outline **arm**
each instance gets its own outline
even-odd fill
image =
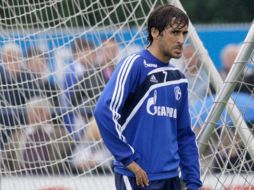
[[[202,182],[200,180],[200,172],[199,159],[199,155],[196,143],[196,138],[194,133],[191,128],[191,125],[188,104],[188,97],[187,84],[186,87],[182,93],[182,100],[179,111],[178,112],[178,129],[177,134],[180,159],[180,165],[183,179],[186,184],[187,188],[187,190],[197,190],[202,186]]]
[[[132,163],[127,166],[127,168],[135,174],[136,182],[137,185],[142,187],[150,185],[149,184],[149,180],[147,175],[145,171],[134,161]]]
[[[104,89],[97,103],[94,114],[97,123],[102,137],[107,147],[112,153],[116,160],[120,161],[123,165],[127,166],[135,160],[135,153],[132,147],[128,143],[122,133],[121,125],[119,122],[122,112],[122,108],[127,98],[131,91],[135,90],[137,86],[137,80],[139,72],[139,68],[137,64],[137,56],[129,56],[121,63],[117,67],[108,83]]]
[[[138,85],[139,73],[140,71],[138,63],[138,56],[130,56],[122,63],[117,67],[107,85],[101,95],[96,106],[94,114],[97,123],[102,137],[106,145],[113,155],[115,159],[119,161],[135,174],[136,180],[137,185],[141,185],[143,187],[148,185],[148,178],[146,173],[135,161],[135,150],[128,143],[122,133],[122,127],[119,121],[121,117],[122,112],[122,108],[131,91],[134,92]]]

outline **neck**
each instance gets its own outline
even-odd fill
[[[163,63],[168,64],[171,58],[171,57],[163,55],[160,50],[156,47],[155,49],[155,47],[151,45],[152,46],[150,46],[146,49],[155,57],[162,62],[165,62]]]

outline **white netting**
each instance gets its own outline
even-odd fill
[[[199,145],[205,147],[202,151],[200,157],[202,172],[202,178],[206,187],[209,189],[249,189],[253,188],[253,173],[254,169],[253,156],[253,145],[254,100],[253,96],[254,78],[253,55],[253,40],[249,37],[241,44],[230,44],[225,47],[222,52],[223,70],[220,71],[220,75],[225,82],[221,86],[220,81],[217,75],[211,74],[208,81],[210,84],[210,92],[191,107],[191,112],[194,128],[199,136]],[[215,129],[210,131],[209,135],[205,135],[206,129],[212,125]],[[209,75],[210,71],[208,66],[206,73]],[[249,36],[253,36],[253,29],[252,29]],[[212,80],[216,82],[211,86]],[[220,111],[221,107],[223,111],[220,115]],[[218,120],[216,118],[219,111]],[[203,137],[208,140],[205,142]],[[217,94],[214,92],[217,88]]]
[[[112,171],[112,157],[102,143],[93,116],[93,109],[101,91],[109,78],[115,65],[121,58],[146,46],[145,23],[150,12],[155,6],[167,2],[162,0],[130,0],[126,1],[114,0],[84,0],[48,0],[44,1],[34,0],[0,0],[1,29],[0,40],[1,53],[0,82],[0,93],[1,157],[0,161],[1,167],[1,189],[15,190],[30,189],[37,190],[52,187],[68,190],[81,189],[114,189]],[[252,174],[252,163],[247,160],[248,154],[237,134],[237,130],[231,124],[224,112],[217,129],[209,142],[209,148],[201,157],[203,180],[209,186],[210,181],[214,184],[222,185],[228,173],[233,180],[232,175]],[[173,62],[183,70],[190,82],[189,86],[191,115],[194,129],[198,132],[203,124],[214,98],[213,91],[210,87],[210,82],[213,76],[203,61],[198,60],[204,52],[198,48],[193,53],[188,53],[187,48],[191,52],[191,45],[187,38],[185,55],[182,60],[184,64],[177,60]],[[243,114],[252,108],[252,86],[248,84],[247,102],[241,103]],[[226,157],[233,153],[238,156],[234,162]],[[238,90],[233,98],[237,99],[240,94]],[[246,82],[238,81],[239,84],[247,85]],[[247,176],[243,183],[248,182]],[[249,63],[254,63],[252,58]],[[221,178],[215,177],[221,174]]]
[[[144,34],[145,21],[151,10],[163,1],[150,1],[144,0],[122,1],[109,0],[105,1],[61,0],[54,1],[50,0],[42,1],[32,0],[2,0],[0,4],[1,20],[0,24],[1,32],[0,39],[1,57],[0,78],[0,91],[1,157],[0,161],[1,167],[1,189],[41,189],[49,187],[68,189],[113,189],[112,162],[112,157],[106,149],[101,141],[93,115],[93,109],[102,89],[112,73],[115,65],[122,57],[140,50],[146,43],[146,38]]]

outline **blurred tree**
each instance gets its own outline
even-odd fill
[[[253,14],[254,10],[254,1],[252,0],[232,0],[228,1],[216,0],[197,0],[193,1],[187,0],[181,0],[181,2],[186,11],[193,23],[230,23],[251,22],[254,18]]]
[[[157,0],[142,0],[138,1],[130,0],[100,0],[96,1],[92,0],[63,0],[59,1],[45,0],[43,2],[40,0],[0,0],[0,14],[1,20],[0,27],[5,28],[34,28],[57,27],[68,27],[91,26],[105,26],[112,25],[114,23],[120,24],[125,22],[127,26],[135,25],[136,27],[138,23],[143,25],[145,17],[150,12],[151,3]],[[229,23],[250,22],[253,20],[254,4],[254,0],[232,0],[228,1],[214,0],[180,0],[193,23]],[[160,2],[168,3],[168,0],[161,0]],[[127,24],[126,21],[128,17],[129,22]]]

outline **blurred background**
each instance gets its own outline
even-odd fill
[[[100,94],[111,75],[118,61],[124,56],[138,51],[147,46],[146,25],[148,16],[157,5],[169,2],[178,4],[176,0],[44,0],[0,0],[0,105],[0,189],[17,190],[41,190],[50,184],[56,189],[55,185],[68,187],[63,190],[96,189],[113,189],[114,183],[112,175],[112,157],[105,147],[100,137],[93,115],[93,109]],[[214,0],[180,0],[197,32],[199,37],[205,48],[193,46],[192,37],[194,30],[190,31],[186,41],[183,56],[177,64],[189,80],[189,86],[191,117],[194,129],[201,129],[213,103],[219,88],[223,89],[223,83],[233,64],[240,47],[248,32],[254,17],[254,0],[232,0],[228,1]],[[239,177],[223,174],[248,174],[251,179],[246,180],[244,175],[241,184],[253,184],[254,154],[250,157],[245,145],[238,136],[238,132],[231,119],[228,115],[229,110],[225,110],[217,123],[218,128],[212,135],[213,139],[209,143],[210,149],[201,156],[203,181],[211,189],[222,189],[221,185],[227,188],[231,181],[238,183]],[[228,81],[232,85],[237,84],[233,94],[231,90],[227,92],[237,102],[231,106],[237,105],[250,128],[254,129],[254,118],[253,114],[254,106],[254,60],[253,55],[241,73],[241,80]],[[224,184],[225,179],[217,176],[228,177],[229,182]],[[207,51],[213,63],[205,56]],[[225,144],[222,137],[228,137]],[[218,73],[213,72],[214,65]],[[219,184],[218,188],[213,188],[215,184]],[[222,100],[223,106],[228,101]]]
[[[116,24],[123,23],[128,15],[133,11],[133,18],[140,18],[150,11],[150,6],[154,1],[147,1],[141,0],[142,7],[134,7],[136,2],[123,1],[126,5],[116,7],[113,13],[107,14],[108,12],[101,11],[101,7],[105,7],[113,9],[113,5],[119,2],[116,0],[104,0],[97,3],[92,3],[92,0],[75,0],[75,4],[71,1],[55,1],[54,6],[46,6],[42,8],[42,4],[38,0],[33,1],[35,11],[31,11],[31,7],[27,6],[27,0],[18,0],[6,1],[2,0],[0,3],[1,29],[11,29],[18,25],[22,26],[22,30],[32,28],[33,30],[37,28],[54,28],[57,24],[57,28],[66,27],[76,28],[80,27],[97,25],[99,22],[99,26],[103,27],[109,31],[112,29],[112,24]],[[197,0],[193,1],[185,0],[180,0],[183,6],[189,16],[214,63],[218,69],[222,68],[220,54],[223,47],[229,43],[241,43],[246,35],[253,18],[254,4],[254,0],[232,0],[228,1],[214,0]],[[61,37],[53,35],[46,38],[56,38],[55,44],[49,43],[45,45],[41,42],[41,46],[45,48],[46,45],[50,49],[54,46],[61,46],[63,42],[61,40],[57,41]],[[129,19],[129,26],[136,26],[144,21],[143,19]],[[0,47],[5,40],[6,35],[2,34],[0,37]],[[123,35],[129,41],[133,36],[127,31],[128,34]],[[70,40],[71,36],[65,35],[65,42]],[[143,42],[136,40],[136,45],[142,45]],[[62,18],[69,18],[63,24]],[[95,39],[98,45],[101,39]],[[107,35],[103,30],[100,35]],[[168,0],[161,0],[162,3],[166,3]],[[50,4],[50,0],[43,3]],[[29,38],[37,38],[34,35]],[[84,14],[83,10],[89,11]],[[24,47],[24,42],[20,42]],[[122,38],[118,37],[119,42]],[[43,21],[38,23],[38,20]],[[16,35],[23,35],[21,33]],[[88,37],[90,37],[87,32]]]

